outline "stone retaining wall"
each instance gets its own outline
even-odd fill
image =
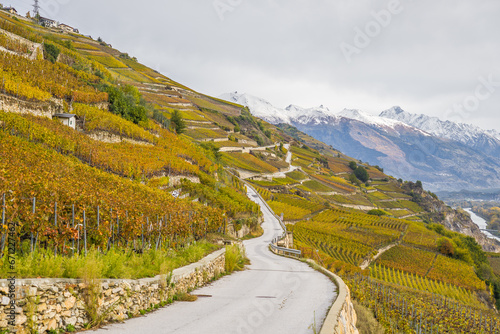
[[[106,322],[121,321],[140,314],[142,310],[158,307],[160,303],[165,302],[177,293],[190,291],[209,282],[224,272],[225,262],[225,248],[209,255],[196,263],[174,270],[170,279],[166,276],[134,280],[116,279],[99,280],[96,284],[100,287],[99,304],[101,310],[110,309],[109,314],[106,318]],[[30,329],[37,330],[40,334],[52,329],[66,328],[69,324],[80,330],[90,321],[85,310],[84,295],[88,290],[88,284],[76,279],[18,279],[16,283],[15,318],[16,324],[14,330],[19,334],[30,333]],[[10,315],[9,282],[4,279],[0,281],[0,331],[8,327],[8,313]]]
[[[13,96],[0,93],[0,110],[7,112],[17,113],[24,114],[30,114],[43,117],[52,118],[52,115],[58,113],[65,113],[64,108],[61,100],[53,98],[49,100],[44,102],[36,101],[29,101],[18,98]]]
[[[329,311],[321,329],[320,334],[360,334],[356,327],[357,315],[353,306],[350,294],[350,290],[341,278],[323,267],[319,267],[318,270],[333,279],[336,283],[338,290],[338,296]],[[311,260],[306,261],[312,263],[317,267],[317,264]]]

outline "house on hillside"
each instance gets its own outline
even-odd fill
[[[18,14],[16,9],[13,7],[3,7],[2,10],[6,11],[12,14],[16,14],[16,15]]]
[[[58,29],[59,28],[66,32],[79,33],[79,30],[68,25],[63,23],[62,23],[58,25]]]
[[[42,17],[40,17],[39,20],[39,22],[42,26],[50,28],[57,28],[58,24],[57,21],[48,18]]]
[[[61,123],[74,129],[76,129],[76,116],[75,114],[71,114],[62,113],[58,114],[54,114],[52,117],[53,119],[57,119],[61,121]]]

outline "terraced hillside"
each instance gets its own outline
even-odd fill
[[[196,138],[206,141],[228,136],[235,130],[230,115],[239,116],[242,108],[198,94],[150,69],[106,44],[81,35],[44,28],[30,20],[0,11],[0,57],[2,81],[0,92],[0,196],[2,203],[2,224],[0,228],[0,254],[5,253],[8,222],[19,222],[16,230],[18,249],[21,255],[46,249],[65,256],[86,253],[93,248],[104,250],[116,247],[142,252],[151,249],[183,248],[211,234],[223,234],[231,223],[256,227],[259,214],[258,206],[248,199],[240,181],[224,171],[217,149],[209,144],[199,145]],[[186,135],[169,119],[176,109],[183,121],[197,125],[186,127]],[[266,143],[270,142],[253,118],[256,127],[250,135]],[[237,136],[252,141],[242,133],[240,129]]]

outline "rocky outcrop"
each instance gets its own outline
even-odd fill
[[[469,214],[462,210],[458,209],[454,209],[448,206],[432,194],[425,191],[414,183],[412,182],[407,182],[402,186],[406,193],[412,196],[413,201],[417,203],[427,212],[426,219],[430,222],[438,223],[453,231],[461,233],[474,238],[483,249],[488,252],[500,252],[500,244],[498,241],[486,237],[472,220]]]
[[[175,270],[170,278],[166,275],[149,278],[134,280],[117,279],[97,281],[99,292],[98,304],[101,311],[108,310],[105,322],[121,321],[140,314],[146,310],[150,310],[162,305],[176,294],[190,291],[209,282],[224,272],[225,260],[225,248],[209,255],[198,262]],[[15,324],[14,328],[17,334],[21,334],[34,332],[45,333],[50,330],[66,329],[69,324],[81,330],[90,320],[87,314],[83,295],[88,291],[88,283],[79,280],[69,279],[22,279],[15,281],[16,289],[16,296],[13,313]],[[9,281],[0,279],[0,330],[8,328],[11,301],[9,297]]]

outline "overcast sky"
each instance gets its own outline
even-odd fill
[[[500,0],[467,1],[455,0],[431,1],[389,0],[152,0],[142,2],[123,0],[40,0],[43,15],[79,28],[81,33],[103,38],[121,51],[137,57],[139,61],[200,92],[215,96],[235,90],[264,98],[279,107],[295,104],[305,107],[324,105],[337,112],[345,108],[357,108],[373,114],[397,105],[410,112],[426,114],[500,130],[500,70]],[[31,0],[0,0],[3,4],[16,6],[23,14],[31,9]]]

